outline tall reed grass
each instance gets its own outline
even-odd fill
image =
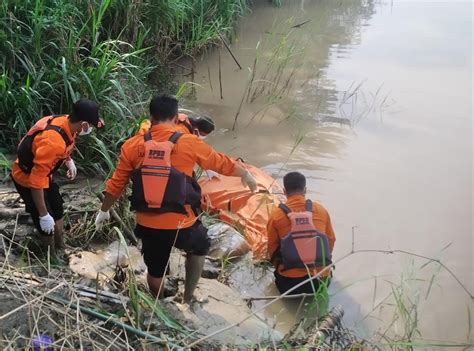
[[[57,113],[67,113],[75,100],[84,97],[99,101],[107,127],[105,132],[81,142],[87,144],[82,150],[80,163],[84,168],[97,171],[97,167],[102,165],[105,149],[107,156],[114,160],[120,145],[133,131],[136,118],[145,113],[145,107],[153,91],[167,89],[175,92],[170,76],[162,73],[169,69],[169,63],[183,56],[192,56],[212,42],[219,40],[219,35],[230,33],[235,20],[247,10],[247,0],[190,0],[158,1],[110,0],[80,0],[72,2],[67,0],[3,0],[0,5],[0,141],[3,150],[12,152],[20,139],[39,116]],[[150,81],[159,84],[151,87]]]

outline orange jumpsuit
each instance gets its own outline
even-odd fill
[[[184,134],[178,140],[174,147],[171,157],[171,162],[173,167],[190,177],[192,176],[194,167],[196,163],[203,169],[210,169],[225,175],[231,175],[234,171],[235,165],[235,161],[223,154],[217,152],[207,144],[196,136],[192,134]],[[136,135],[125,142],[122,147],[120,157],[115,171],[113,175],[106,185],[106,192],[116,199],[120,196],[128,184],[135,169],[139,168],[143,160],[144,148],[144,139],[143,135]],[[145,227],[157,229],[168,229],[187,228],[193,225],[196,221],[196,217],[190,206],[186,205],[187,214],[175,213],[165,213],[161,214],[148,212],[137,212],[136,217],[137,223]],[[153,140],[162,141],[168,140],[176,130],[174,126],[169,124],[156,124],[151,127],[151,131]]]
[[[291,224],[286,214],[279,208],[275,208],[272,213],[267,225],[268,241],[268,254],[271,258],[279,248],[281,238],[288,234],[291,229]],[[329,248],[332,255],[335,241],[336,240],[329,215],[326,209],[319,203],[313,202],[313,221],[315,228],[327,235],[329,243]],[[293,278],[299,278],[307,276],[307,271],[303,268],[298,268],[283,270],[283,265],[279,262],[273,262],[278,273],[284,277]],[[293,195],[288,197],[286,204],[293,212],[300,212],[305,211],[305,197],[302,195]],[[313,275],[322,270],[322,268],[313,268],[310,273]],[[330,275],[330,270],[322,274],[322,278]]]
[[[41,189],[48,189],[50,184],[50,173],[59,161],[65,159],[69,158],[74,146],[75,137],[70,129],[67,115],[52,119],[51,124],[61,127],[66,133],[72,143],[69,147],[66,147],[66,143],[59,133],[53,130],[46,130],[37,135],[34,140],[32,149],[34,157],[34,164],[30,174],[23,172],[18,165],[18,158],[14,163],[12,167],[12,176],[16,183],[26,188]]]

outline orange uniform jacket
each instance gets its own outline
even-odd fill
[[[175,145],[171,157],[171,164],[178,170],[191,177],[196,163],[203,169],[210,169],[225,175],[231,175],[234,171],[235,165],[235,161],[225,155],[218,153],[208,145],[196,136],[191,134],[184,134],[179,139]],[[128,184],[134,170],[140,166],[143,161],[144,147],[144,139],[143,135],[136,135],[125,142],[122,147],[120,157],[115,171],[112,177],[107,183],[105,191],[115,198],[118,198]],[[187,228],[194,224],[196,218],[190,207],[186,204],[187,214],[173,213],[167,213],[161,214],[146,212],[137,212],[136,217],[138,224],[146,227],[158,229],[168,229]],[[167,124],[159,124],[152,126],[151,130],[153,140],[162,141],[168,140],[172,134],[176,131],[175,126]]]
[[[12,176],[17,183],[24,187],[36,189],[45,189],[49,188],[50,180],[49,174],[60,160],[69,158],[71,152],[74,146],[75,137],[70,129],[68,121],[68,116],[66,115],[52,119],[51,124],[61,127],[65,131],[72,143],[67,149],[66,145],[60,134],[53,130],[46,130],[37,135],[34,139],[32,150],[34,156],[33,167],[30,174],[24,173],[20,168],[18,164],[18,158],[14,163],[12,167]]]
[[[176,131],[180,132],[184,134],[192,134],[192,133],[188,128],[185,123],[186,122],[188,121],[188,117],[186,114],[180,113],[178,115],[178,121],[175,127]],[[139,129],[137,133],[142,135],[144,134],[150,129],[151,125],[151,121],[149,120],[145,120],[141,122]]]
[[[290,221],[285,213],[279,208],[275,208],[272,213],[267,225],[268,241],[268,251],[269,257],[272,257],[275,252],[279,247],[281,238],[288,234],[291,228]],[[326,234],[328,238],[330,252],[332,253],[335,241],[335,236],[329,215],[326,209],[321,205],[313,201],[313,222],[316,228]],[[293,195],[288,197],[286,204],[293,212],[301,212],[305,210],[305,197],[302,195]],[[278,263],[278,267],[275,267],[280,275],[292,278],[297,278],[307,276],[307,271],[303,268],[288,269],[284,271],[282,265]],[[311,273],[313,275],[322,270],[316,267]],[[329,276],[330,272],[326,272],[321,276]]]

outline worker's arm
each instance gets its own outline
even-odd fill
[[[44,190],[42,189],[31,189],[31,194],[35,205],[40,217],[45,217],[48,213],[48,212],[44,199]]]
[[[110,217],[109,210],[121,195],[129,182],[134,170],[134,164],[138,155],[138,150],[131,149],[127,141],[122,147],[120,156],[114,173],[108,181],[106,185],[105,194],[100,210],[96,217],[95,224],[97,229],[100,229],[104,221],[108,220]]]
[[[131,148],[127,142],[122,146],[120,156],[115,170],[111,178],[107,181],[105,190],[106,194],[103,203],[103,208],[109,209],[113,204],[121,195],[128,184],[135,168],[134,167],[134,162],[138,156],[138,150]]]
[[[110,210],[110,209],[116,201],[117,199],[110,194],[106,192],[101,206],[101,211],[106,212]]]
[[[243,183],[253,191],[257,190],[257,182],[250,172],[240,164],[224,154],[219,153],[212,148],[202,140],[196,138],[195,147],[194,149],[198,159],[196,161],[202,169],[210,169],[224,175],[240,177]]]
[[[271,217],[267,223],[267,234],[268,238],[267,247],[268,256],[271,261],[274,265],[276,268],[278,264],[278,263],[276,259],[275,259],[278,248],[279,250],[280,242],[280,238],[273,219]]]
[[[31,188],[36,189],[45,189],[49,188],[50,179],[49,175],[56,165],[56,162],[64,155],[66,147],[65,143],[61,136],[56,131],[45,131],[36,137],[34,141],[33,152],[34,153],[33,166],[29,178]]]
[[[219,153],[202,140],[196,137],[194,142],[193,147],[196,157],[196,163],[203,169],[210,169],[224,175],[233,176],[239,176],[242,172],[241,167],[235,170],[237,163],[232,159],[226,155]]]
[[[331,220],[329,215],[330,214],[326,212],[327,216],[326,223],[326,227],[325,232],[328,238],[329,243],[329,247],[331,254],[332,254],[334,246],[336,239],[335,234],[333,230]]]

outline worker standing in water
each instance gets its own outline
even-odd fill
[[[150,290],[155,296],[162,297],[166,270],[171,250],[173,246],[186,252],[184,302],[190,302],[202,272],[205,258],[210,246],[207,230],[200,222],[192,205],[200,195],[187,185],[196,163],[202,168],[211,169],[226,175],[241,177],[242,181],[254,192],[257,186],[255,179],[247,170],[226,155],[217,152],[195,135],[178,133],[175,128],[178,115],[178,102],[175,97],[167,95],[158,95],[152,99],[150,105],[151,127],[145,134],[132,137],[123,144],[119,160],[113,175],[106,185],[104,200],[96,219],[96,225],[99,229],[103,222],[110,218],[109,210],[120,196],[132,178],[133,183],[131,201],[131,207],[136,213],[136,234],[142,241],[142,252],[148,269],[147,280]]]
[[[283,293],[300,283],[317,274],[330,264],[335,241],[335,236],[328,212],[322,205],[305,198],[306,192],[306,180],[303,174],[296,172],[290,172],[284,176],[284,190],[287,197],[287,202],[274,209],[267,224],[268,242],[268,254],[275,267],[275,283],[279,291]],[[328,268],[320,277],[308,282],[294,290],[290,294],[311,293],[315,292],[322,281],[328,284],[331,276],[331,272]]]
[[[71,156],[77,135],[88,135],[94,127],[101,128],[103,124],[99,117],[99,106],[95,102],[83,99],[73,104],[72,110],[69,115],[58,115],[43,117],[32,127],[21,141],[17,150],[18,157],[12,167],[11,177],[18,192],[25,204],[25,210],[30,214],[34,224],[40,234],[41,240],[50,250],[52,256],[56,256],[56,250],[64,248],[63,227],[63,201],[58,185],[53,181],[52,174],[64,164],[67,168],[67,176],[71,181],[76,177],[77,171],[75,164]]]

